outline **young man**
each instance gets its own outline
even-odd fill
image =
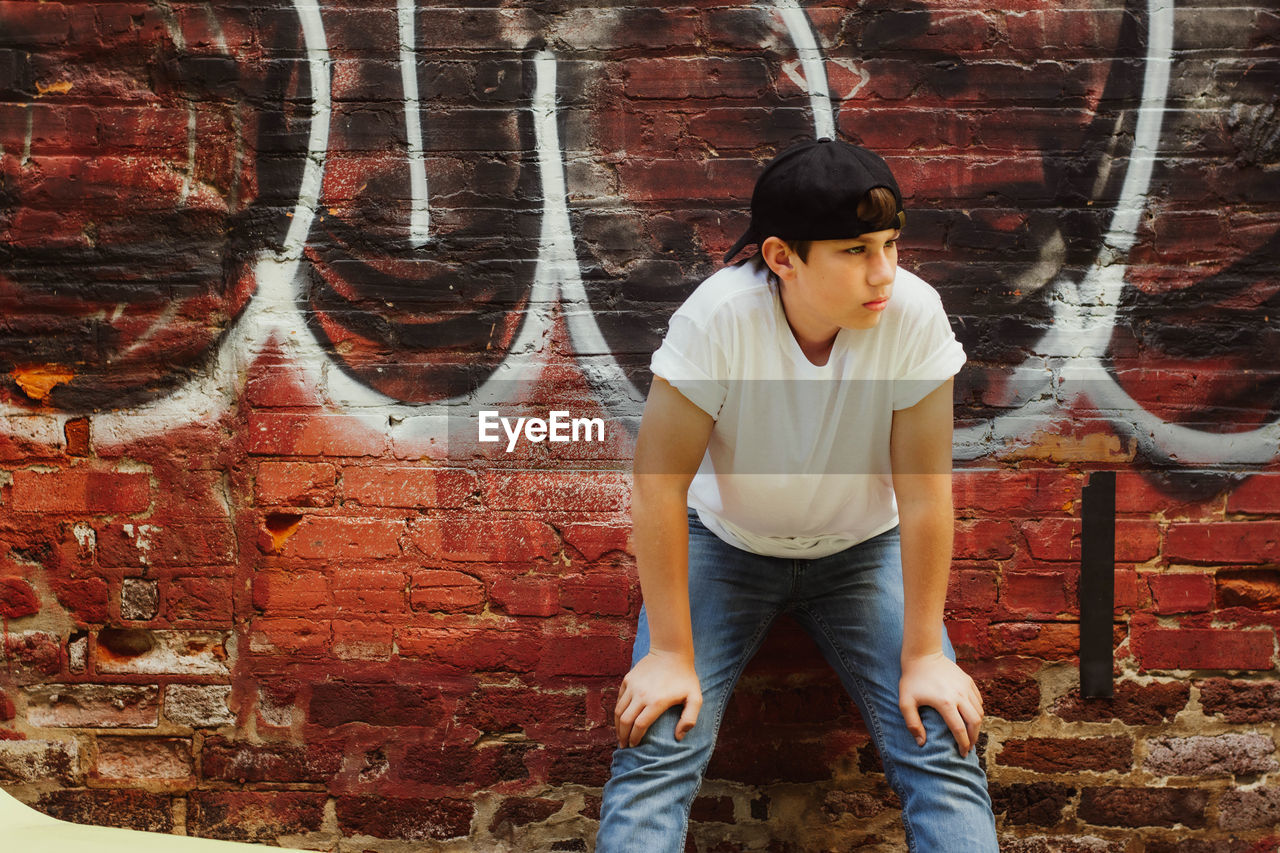
[[[994,818],[975,747],[984,711],[974,682],[957,667],[942,622],[954,527],[951,498],[952,378],[966,360],[935,291],[914,275],[897,269],[897,239],[904,220],[901,194],[887,164],[871,151],[838,141],[820,140],[789,148],[766,166],[752,194],[750,227],[724,260],[755,242],[759,255],[707,278],[672,317],[667,336],[651,362],[654,378],[637,442],[632,513],[637,562],[644,598],[633,655],[614,713],[619,740],[603,801],[596,853],[675,853],[684,849],[689,808],[700,785],[731,690],[776,616],[789,611],[813,637],[860,709],[902,805],[907,840],[911,851],[997,851]]]

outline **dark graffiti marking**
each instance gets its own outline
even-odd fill
[[[273,341],[309,372],[319,400],[366,414],[373,429],[414,418],[414,434],[428,434],[435,404],[484,399],[491,380],[535,377],[555,306],[564,311],[577,356],[602,402],[617,414],[634,414],[647,387],[646,363],[669,315],[745,224],[742,204],[761,161],[801,136],[836,132],[886,153],[912,198],[904,264],[939,287],[972,360],[959,381],[960,455],[991,454],[1080,405],[1095,407],[1154,460],[1253,465],[1276,456],[1280,384],[1269,358],[1277,335],[1277,169],[1274,48],[1251,34],[1268,23],[1248,10],[1198,10],[1184,20],[1162,5],[1095,8],[1089,1],[1000,13],[909,5],[691,7],[639,2],[598,4],[586,10],[466,9],[384,0],[354,8],[325,4],[252,15],[199,3],[150,5],[103,37],[14,3],[6,6],[2,92],[4,250],[0,257],[0,354],[8,429],[48,436],[30,415],[62,418],[91,410],[119,436],[143,435],[225,409],[237,393],[237,367]]]

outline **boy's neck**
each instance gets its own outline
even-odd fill
[[[792,335],[808,361],[816,366],[824,366],[829,358],[840,327],[814,318],[806,318],[794,304],[789,304],[786,287],[780,287],[780,296],[784,315]]]

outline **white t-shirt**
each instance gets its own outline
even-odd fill
[[[704,459],[689,489],[688,502],[708,528],[728,543],[747,551],[781,557],[816,558],[832,554],[893,528],[899,519],[892,486],[889,445],[893,411],[914,405],[961,368],[966,359],[936,292],[917,276],[899,267],[889,304],[875,327],[866,330],[840,329],[826,364],[817,367],[806,358],[788,325],[780,298],[767,280],[767,271],[748,263],[722,269],[704,281],[672,316],[664,341],[651,359],[651,370],[716,419]]]

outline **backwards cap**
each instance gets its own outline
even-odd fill
[[[864,148],[841,141],[824,138],[800,143],[780,153],[766,165],[753,189],[750,226],[724,257],[725,264],[747,245],[762,243],[769,235],[788,240],[849,239],[885,227],[858,218],[857,207],[867,193],[878,186],[888,189],[896,200],[899,228],[905,219],[901,193],[889,167],[880,156]]]

